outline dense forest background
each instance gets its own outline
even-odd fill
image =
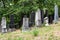
[[[33,11],[35,11],[39,8],[45,10],[43,9],[48,9],[49,15],[52,15],[54,12],[54,7],[55,3],[58,5],[59,9],[60,9],[60,0],[0,0],[0,22],[1,20],[1,19],[4,15],[6,17],[7,21],[8,24],[10,20],[9,21],[9,16],[12,14],[14,14],[14,17],[15,23],[18,23],[21,19],[24,14],[28,16],[29,18],[29,14]],[[60,14],[60,10],[59,11]]]

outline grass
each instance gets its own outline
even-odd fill
[[[0,32],[0,40],[60,40],[60,23],[56,24],[51,24],[50,26],[46,27],[45,26],[36,28],[34,27],[30,30],[26,32],[24,32],[20,31],[20,29],[13,32],[2,34]]]

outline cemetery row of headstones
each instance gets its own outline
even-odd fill
[[[45,26],[48,26],[49,24],[49,20],[51,24],[53,21],[52,15],[51,17],[48,17],[48,10],[45,11],[45,14],[43,10],[38,9],[34,14],[33,10],[31,14],[30,13],[30,18],[29,18],[25,15],[23,18],[23,22],[22,31],[25,31],[29,29],[29,25],[30,26],[34,25],[39,27],[40,26],[45,22]],[[2,29],[0,30],[3,32],[7,32],[6,22],[6,18],[4,17],[2,17],[1,26]],[[54,10],[55,9],[54,18],[54,22],[55,24],[58,20],[58,6],[56,4],[55,6]],[[10,22],[9,27],[13,29],[14,27],[15,29],[14,19],[14,15],[11,15],[10,18]]]
[[[53,16],[49,16],[48,14],[48,10],[45,11],[45,15],[46,15],[44,18],[44,14],[43,10],[38,9],[34,15],[34,12],[32,12],[32,14],[30,16],[31,20],[30,18],[30,23],[27,17],[25,18],[23,18],[23,26],[24,30],[22,31],[26,31],[26,29],[29,29],[29,24],[27,23],[34,24],[35,23],[36,28],[37,26],[41,26],[45,21],[45,26],[49,26],[49,23],[53,23]],[[54,10],[54,23],[57,23],[58,19],[58,7],[59,6],[55,5]],[[35,18],[35,19],[34,20],[34,18]],[[35,22],[34,23],[34,21],[35,21]]]

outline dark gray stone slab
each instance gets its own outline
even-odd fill
[[[29,26],[33,26],[35,23],[35,14],[32,10],[32,13],[30,15],[29,22],[30,20],[29,25]]]
[[[14,23],[14,15],[12,13],[10,16],[10,22],[9,27],[11,28],[15,28]]]

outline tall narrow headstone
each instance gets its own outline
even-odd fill
[[[44,12],[45,11],[41,10],[41,22],[43,25],[44,21]]]
[[[23,19],[23,23],[22,32],[25,32],[29,30],[29,18],[27,18],[26,14]]]
[[[31,26],[35,24],[35,14],[32,10],[32,13],[30,15],[30,21],[29,19],[30,23],[29,21],[29,26]]]
[[[37,26],[41,26],[41,12],[39,8],[36,12],[35,17],[35,25]]]
[[[14,15],[12,15],[14,14],[10,15],[10,28],[15,28],[14,23]]]
[[[15,27],[14,20],[14,15],[12,14],[11,13],[10,18],[9,30],[14,31],[15,31]]]
[[[54,11],[55,9],[54,14],[54,23],[57,23],[58,19],[58,7],[55,3]]]
[[[1,24],[2,30],[3,33],[7,32],[6,23],[6,19],[7,18],[3,17],[2,18]]]

